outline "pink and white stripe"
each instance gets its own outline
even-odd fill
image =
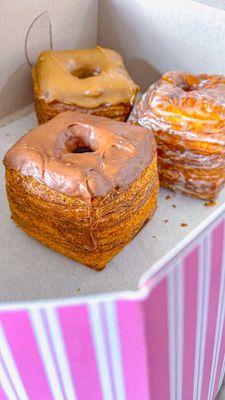
[[[199,235],[180,253],[145,282],[136,293],[125,295],[121,293],[112,296],[89,298],[78,301],[31,304],[13,308],[1,306],[0,313],[0,400],[130,400],[214,400],[223,378],[225,371],[225,230],[224,217],[222,216]]]

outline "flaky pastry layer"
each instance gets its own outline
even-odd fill
[[[6,186],[12,217],[16,224],[27,233],[47,246],[60,253],[84,264],[96,270],[100,270],[128,243],[133,239],[146,221],[152,217],[157,206],[158,188],[157,160],[155,156],[150,165],[143,172],[140,177],[125,190],[114,190],[103,198],[95,198],[88,202],[78,197],[70,197],[50,189],[44,184],[37,181],[33,177],[23,176],[17,171],[6,168]]]
[[[37,117],[39,124],[45,123],[59,114],[66,111],[77,111],[86,114],[86,113],[109,118],[116,120],[125,122],[129,116],[132,108],[131,104],[128,103],[126,104],[121,103],[116,105],[100,106],[96,108],[92,109],[81,107],[74,105],[69,105],[65,104],[55,101],[51,103],[47,103],[43,100],[35,96],[35,109]]]

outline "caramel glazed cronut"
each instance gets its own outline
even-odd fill
[[[150,164],[142,173],[140,177],[126,189],[113,189],[107,196],[94,198],[88,202],[78,197],[71,197],[50,189],[44,184],[31,177],[21,175],[19,172],[6,167],[6,186],[12,217],[16,224],[27,233],[49,247],[66,256],[82,263],[96,270],[101,270],[127,243],[131,241],[144,224],[146,220],[151,218],[156,210],[159,185],[157,171],[157,160],[155,155]]]
[[[66,111],[77,111],[83,113],[88,113],[113,119],[122,121],[126,121],[129,115],[137,93],[139,89],[126,70],[123,60],[119,53],[109,49],[105,49],[98,46],[96,48],[90,49],[51,51],[45,51],[41,53],[35,65],[32,70],[32,74],[35,102],[35,109],[39,123],[44,123],[60,113]]]

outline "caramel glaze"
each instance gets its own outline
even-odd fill
[[[151,85],[138,103],[133,109],[132,114],[129,119],[130,122],[137,122],[144,127],[149,127],[154,131],[158,146],[158,155],[160,180],[163,185],[186,192],[187,194],[203,198],[214,198],[225,184],[225,76],[200,74],[196,76],[182,72],[173,71],[164,74],[159,81]]]
[[[112,105],[123,103],[133,104],[138,88],[127,72],[123,63],[122,57],[116,52],[112,50],[98,47],[92,49],[52,51],[45,51],[41,53],[37,62],[32,71],[35,95],[47,103],[51,103],[56,100],[61,103],[75,105],[87,108],[95,108],[105,104]]]
[[[88,201],[96,197],[103,197],[116,188],[126,188],[140,176],[143,171],[151,162],[156,152],[156,146],[153,134],[147,129],[112,120],[105,118],[68,111],[60,114],[48,122],[29,132],[18,141],[6,154],[3,161],[4,165],[10,169],[19,171],[21,175],[33,177],[37,181],[45,183],[49,188],[69,196],[78,196]],[[73,153],[78,147],[88,147],[92,152],[80,153]]]

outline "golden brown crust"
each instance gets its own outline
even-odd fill
[[[206,152],[202,147],[191,149],[188,143],[186,147],[160,140],[161,135],[157,133],[158,155],[158,160],[160,183],[163,186],[173,190],[177,190],[189,196],[202,199],[209,200],[216,198],[219,193],[223,188],[225,180],[225,158],[223,154],[214,152]]]
[[[159,81],[151,85],[138,104],[134,108],[130,119],[132,123],[138,122],[141,126],[148,127],[154,130],[158,148],[158,158],[160,182],[162,185],[194,197],[210,200],[215,198],[225,185],[225,77],[221,76],[203,74],[196,76],[180,72],[172,72],[165,73]]]
[[[37,117],[39,124],[42,124],[48,121],[60,113],[67,111],[77,111],[81,113],[87,113],[95,115],[109,118],[114,119],[120,121],[126,121],[132,109],[132,105],[128,103],[126,104],[121,103],[116,105],[107,105],[100,106],[96,108],[90,109],[85,108],[74,105],[69,105],[61,103],[57,101],[51,102],[53,103],[48,103],[43,100],[39,98],[35,95],[35,109]]]
[[[93,269],[100,270],[128,243],[129,243],[141,228],[147,219],[151,218],[157,206],[158,188],[157,161],[156,155],[149,166],[145,169],[140,177],[126,190],[119,190],[115,189],[104,198],[95,198],[88,203],[77,197],[70,197],[50,189],[44,184],[37,181],[31,177],[22,176],[19,172],[6,168],[6,186],[12,217],[17,225],[30,235],[44,244],[66,256],[87,265]]]

